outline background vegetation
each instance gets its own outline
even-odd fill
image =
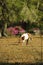
[[[15,24],[20,25],[20,22],[26,22],[27,26],[25,27],[26,29],[36,27],[41,28],[39,29],[43,30],[43,0],[0,0],[0,28],[4,30],[2,31],[5,31],[8,25],[9,26],[11,24],[13,24],[15,27]]]

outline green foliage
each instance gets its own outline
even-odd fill
[[[27,22],[28,19],[30,22],[36,22],[40,24],[38,25],[42,24],[38,22],[42,20],[41,19],[43,16],[43,0],[0,0],[0,21],[2,17],[3,18],[4,18],[5,21],[15,22],[15,21],[19,22],[17,21],[23,20]]]

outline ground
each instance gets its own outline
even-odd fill
[[[33,40],[28,42],[28,43],[27,47],[26,45],[21,46],[23,45],[20,45],[19,41],[18,43],[19,39],[18,37],[14,37],[12,36],[13,37],[4,38],[0,38],[0,62],[6,62],[10,63],[21,62],[25,62],[32,63],[39,62],[43,62],[43,43],[42,45],[43,41],[43,36],[37,36],[33,35]]]

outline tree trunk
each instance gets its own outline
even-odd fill
[[[6,31],[7,27],[7,23],[5,23],[3,27],[2,25],[2,33],[1,31],[2,36],[8,37],[7,36]]]

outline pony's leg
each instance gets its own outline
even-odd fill
[[[26,45],[25,44],[25,40],[22,41],[22,46]]]
[[[26,41],[26,45],[28,45],[28,38]]]

